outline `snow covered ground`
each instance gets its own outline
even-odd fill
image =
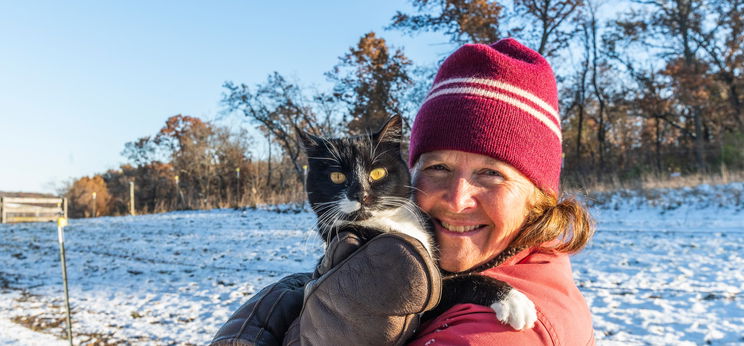
[[[321,252],[320,242],[312,229],[314,218],[310,212],[293,213],[264,210],[214,210],[138,216],[72,220],[65,233],[75,343],[180,344],[206,344],[229,315],[260,288],[288,273],[311,270]],[[600,227],[590,246],[572,259],[575,278],[592,309],[598,344],[744,344],[744,182],[718,186],[703,186],[692,189],[646,191],[642,193],[629,191],[593,196],[588,199]],[[64,332],[64,304],[55,224],[47,223],[0,225],[0,345],[62,345]]]

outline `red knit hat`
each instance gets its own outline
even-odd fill
[[[491,45],[479,44],[470,44],[462,46],[444,61],[437,74],[433,86],[415,118],[411,135],[409,165],[413,166],[422,153],[439,150],[455,150],[486,155],[508,163],[517,169],[545,192],[558,195],[562,155],[560,119],[558,112],[557,84],[551,67],[541,55],[512,39],[503,39]]]

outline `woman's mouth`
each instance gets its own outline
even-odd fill
[[[437,220],[444,230],[455,233],[463,233],[472,232],[480,229],[486,226],[482,224],[478,225],[458,225],[450,224],[446,222],[441,220]]]

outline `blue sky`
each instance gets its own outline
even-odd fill
[[[453,48],[442,35],[427,34],[411,37],[383,29],[397,10],[411,11],[408,2],[371,0],[359,1],[91,1],[0,1],[0,149],[0,191],[32,191],[53,192],[55,185],[68,179],[103,172],[124,162],[120,154],[126,142],[157,132],[167,117],[180,113],[212,119],[219,115],[223,81],[229,80],[250,84],[262,83],[270,72],[277,71],[307,86],[328,87],[323,73],[330,70],[344,53],[366,32],[373,31],[404,51],[416,64],[430,64],[447,55]],[[247,126],[236,118],[225,121],[232,126]]]

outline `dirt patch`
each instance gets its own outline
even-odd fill
[[[11,321],[34,331],[51,335],[63,340],[67,339],[66,322],[66,317],[52,317],[41,315],[30,315],[26,316],[16,316],[11,318]],[[73,340],[75,345],[99,345],[103,346],[114,345],[124,345],[131,343],[117,338],[111,334],[93,333],[75,333],[73,324]],[[150,340],[138,340],[144,342]]]
[[[9,318],[12,322],[39,333],[51,335],[62,340],[67,340],[67,330],[66,317],[62,305],[51,303],[46,305],[48,312],[44,312],[36,314],[20,315]],[[73,308],[72,317],[73,341],[75,345],[100,345],[104,346],[113,345],[125,345],[132,344],[133,340],[125,340],[114,336],[114,332],[101,333],[93,332],[82,332],[76,331],[75,318],[76,313]],[[41,296],[23,290],[20,295],[14,299],[18,303],[37,303],[41,300]],[[155,341],[148,337],[134,338],[135,342],[150,343]]]

